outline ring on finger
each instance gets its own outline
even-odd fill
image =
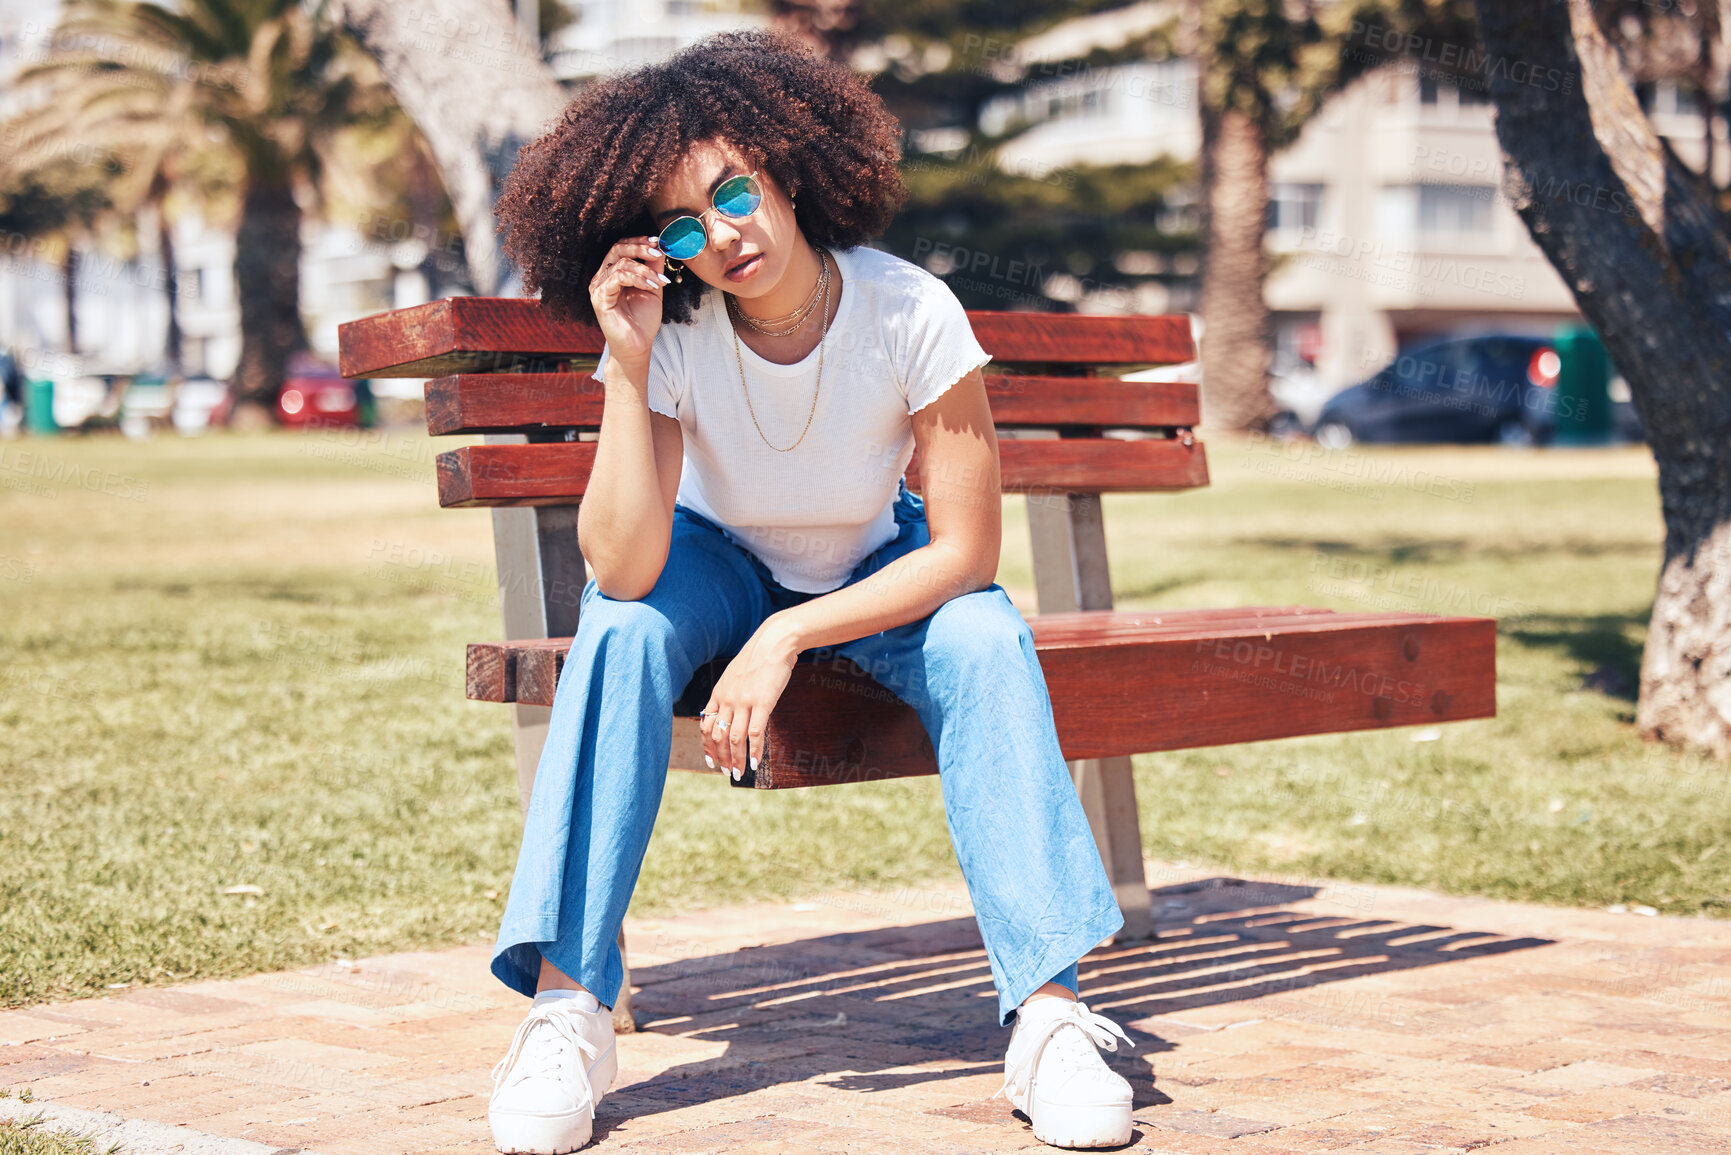
[[[722,721],[718,720],[714,725],[715,731],[725,733],[728,729],[729,723],[726,721]]]

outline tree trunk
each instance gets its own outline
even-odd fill
[[[386,0],[336,0],[330,8],[375,57],[398,102],[427,139],[461,230],[472,283],[480,294],[498,293],[508,274],[495,230],[493,208],[499,186],[514,164],[518,150],[559,114],[569,101],[533,45],[517,37],[511,6],[494,0],[420,0],[412,6]]]
[[[1723,758],[1731,757],[1731,244],[1701,182],[1659,141],[1619,68],[1615,52],[1594,22],[1588,0],[1477,0],[1478,10],[1512,202],[1627,379],[1657,463],[1667,541],[1642,668],[1637,722],[1643,735]],[[1519,69],[1489,67],[1498,61],[1521,61]]]
[[[241,354],[235,377],[236,401],[262,404],[273,412],[277,395],[284,380],[289,354],[306,347],[306,337],[298,305],[301,211],[287,182],[257,180],[245,190],[236,241],[235,273],[242,338]]]
[[[1205,423],[1213,429],[1264,429],[1278,409],[1269,392],[1270,320],[1263,293],[1268,263],[1264,245],[1268,204],[1268,154],[1265,133],[1252,117],[1236,109],[1203,109],[1202,179],[1204,262],[1200,308],[1204,326],[1200,349]]]
[[[171,224],[160,203],[155,208],[158,231],[159,256],[164,272],[164,286],[167,308],[167,320],[164,349],[166,365],[165,372],[171,378],[179,375],[183,365],[183,335],[178,320],[178,269]]]
[[[79,348],[78,344],[76,299],[77,289],[78,251],[74,242],[68,237],[66,253],[63,262],[64,306],[68,352],[74,356],[78,354]]]

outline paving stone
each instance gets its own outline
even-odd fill
[[[1155,942],[1098,947],[1080,965],[1085,999],[1126,1026],[1133,1044],[1105,1057],[1136,1089],[1136,1152],[1465,1151],[1731,1151],[1731,924],[1695,919],[1642,919],[1288,878],[1226,880],[1204,871],[1149,864],[1160,928]],[[846,892],[796,904],[757,903],[626,923],[640,1033],[619,1038],[621,1075],[598,1111],[596,1151],[973,1152],[1047,1150],[997,1091],[1009,1032],[997,1025],[989,974],[959,881],[878,894]],[[89,1001],[0,1012],[0,1086],[32,1086],[41,1099],[326,1155],[486,1154],[488,1076],[528,1003],[490,978],[485,944],[168,988],[136,989]]]

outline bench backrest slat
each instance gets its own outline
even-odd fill
[[[603,343],[597,329],[555,320],[532,298],[452,298],[356,320],[339,327],[341,367],[346,376],[426,376],[428,430],[434,434],[523,434],[531,444],[472,445],[439,455],[437,465],[442,506],[567,506],[577,504],[585,491],[602,413],[602,388],[590,374]],[[1095,493],[1182,490],[1208,484],[1205,451],[1190,431],[1199,419],[1198,389],[1193,383],[1125,381],[1102,371],[1192,361],[1196,350],[1184,316],[1108,316],[970,310],[969,321],[982,346],[994,356],[985,383],[999,437],[1004,492]],[[918,489],[921,471],[917,456],[906,474],[910,488]],[[1101,436],[1108,430],[1132,430],[1128,438]]]
[[[339,326],[340,367],[347,377],[428,377],[563,361],[592,362],[602,349],[602,336],[595,328],[554,320],[534,299],[458,297],[364,318]],[[977,338],[999,365],[1144,366],[1182,363],[1195,359],[1188,319],[1182,316],[1107,316],[970,310],[968,316]]]
[[[1050,428],[1068,426],[1156,429],[1192,427],[1200,420],[1196,385],[1176,382],[1136,382],[1104,377],[1050,377],[988,374],[985,383],[995,423],[1001,427]],[[587,372],[554,373],[464,373],[428,381],[425,391],[428,430],[434,435],[598,429],[602,415],[603,387]]]
[[[998,442],[1003,492],[1136,492],[1185,490],[1206,485],[1209,479],[1202,445],[1178,439],[1006,439]],[[440,504],[447,507],[571,505],[581,500],[594,459],[595,441],[546,444],[493,444],[468,446],[438,455],[437,464]],[[920,465],[917,453],[905,473],[909,489],[920,491]]]

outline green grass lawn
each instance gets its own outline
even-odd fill
[[[122,985],[235,974],[363,953],[491,940],[515,858],[518,820],[507,709],[462,698],[462,643],[498,635],[488,513],[437,509],[428,438],[390,431],[363,444],[332,434],[0,442],[0,1005],[98,993]],[[1723,770],[1643,746],[1632,732],[1633,686],[1662,536],[1650,460],[1642,449],[1541,454],[1488,449],[1304,457],[1275,445],[1214,446],[1214,486],[1197,494],[1108,498],[1110,544],[1121,605],[1206,606],[1292,603],[1493,613],[1501,617],[1499,718],[1446,727],[1430,742],[1405,729],[1141,757],[1136,762],[1147,850],[1159,858],[1575,904],[1646,904],[1668,913],[1723,913],[1731,887],[1731,854],[1714,854],[1731,817]],[[849,885],[891,885],[955,872],[934,779],[758,795],[705,775],[674,775],[634,903],[639,913]],[[1003,582],[1026,608],[1032,591],[1021,502],[1007,501]]]

